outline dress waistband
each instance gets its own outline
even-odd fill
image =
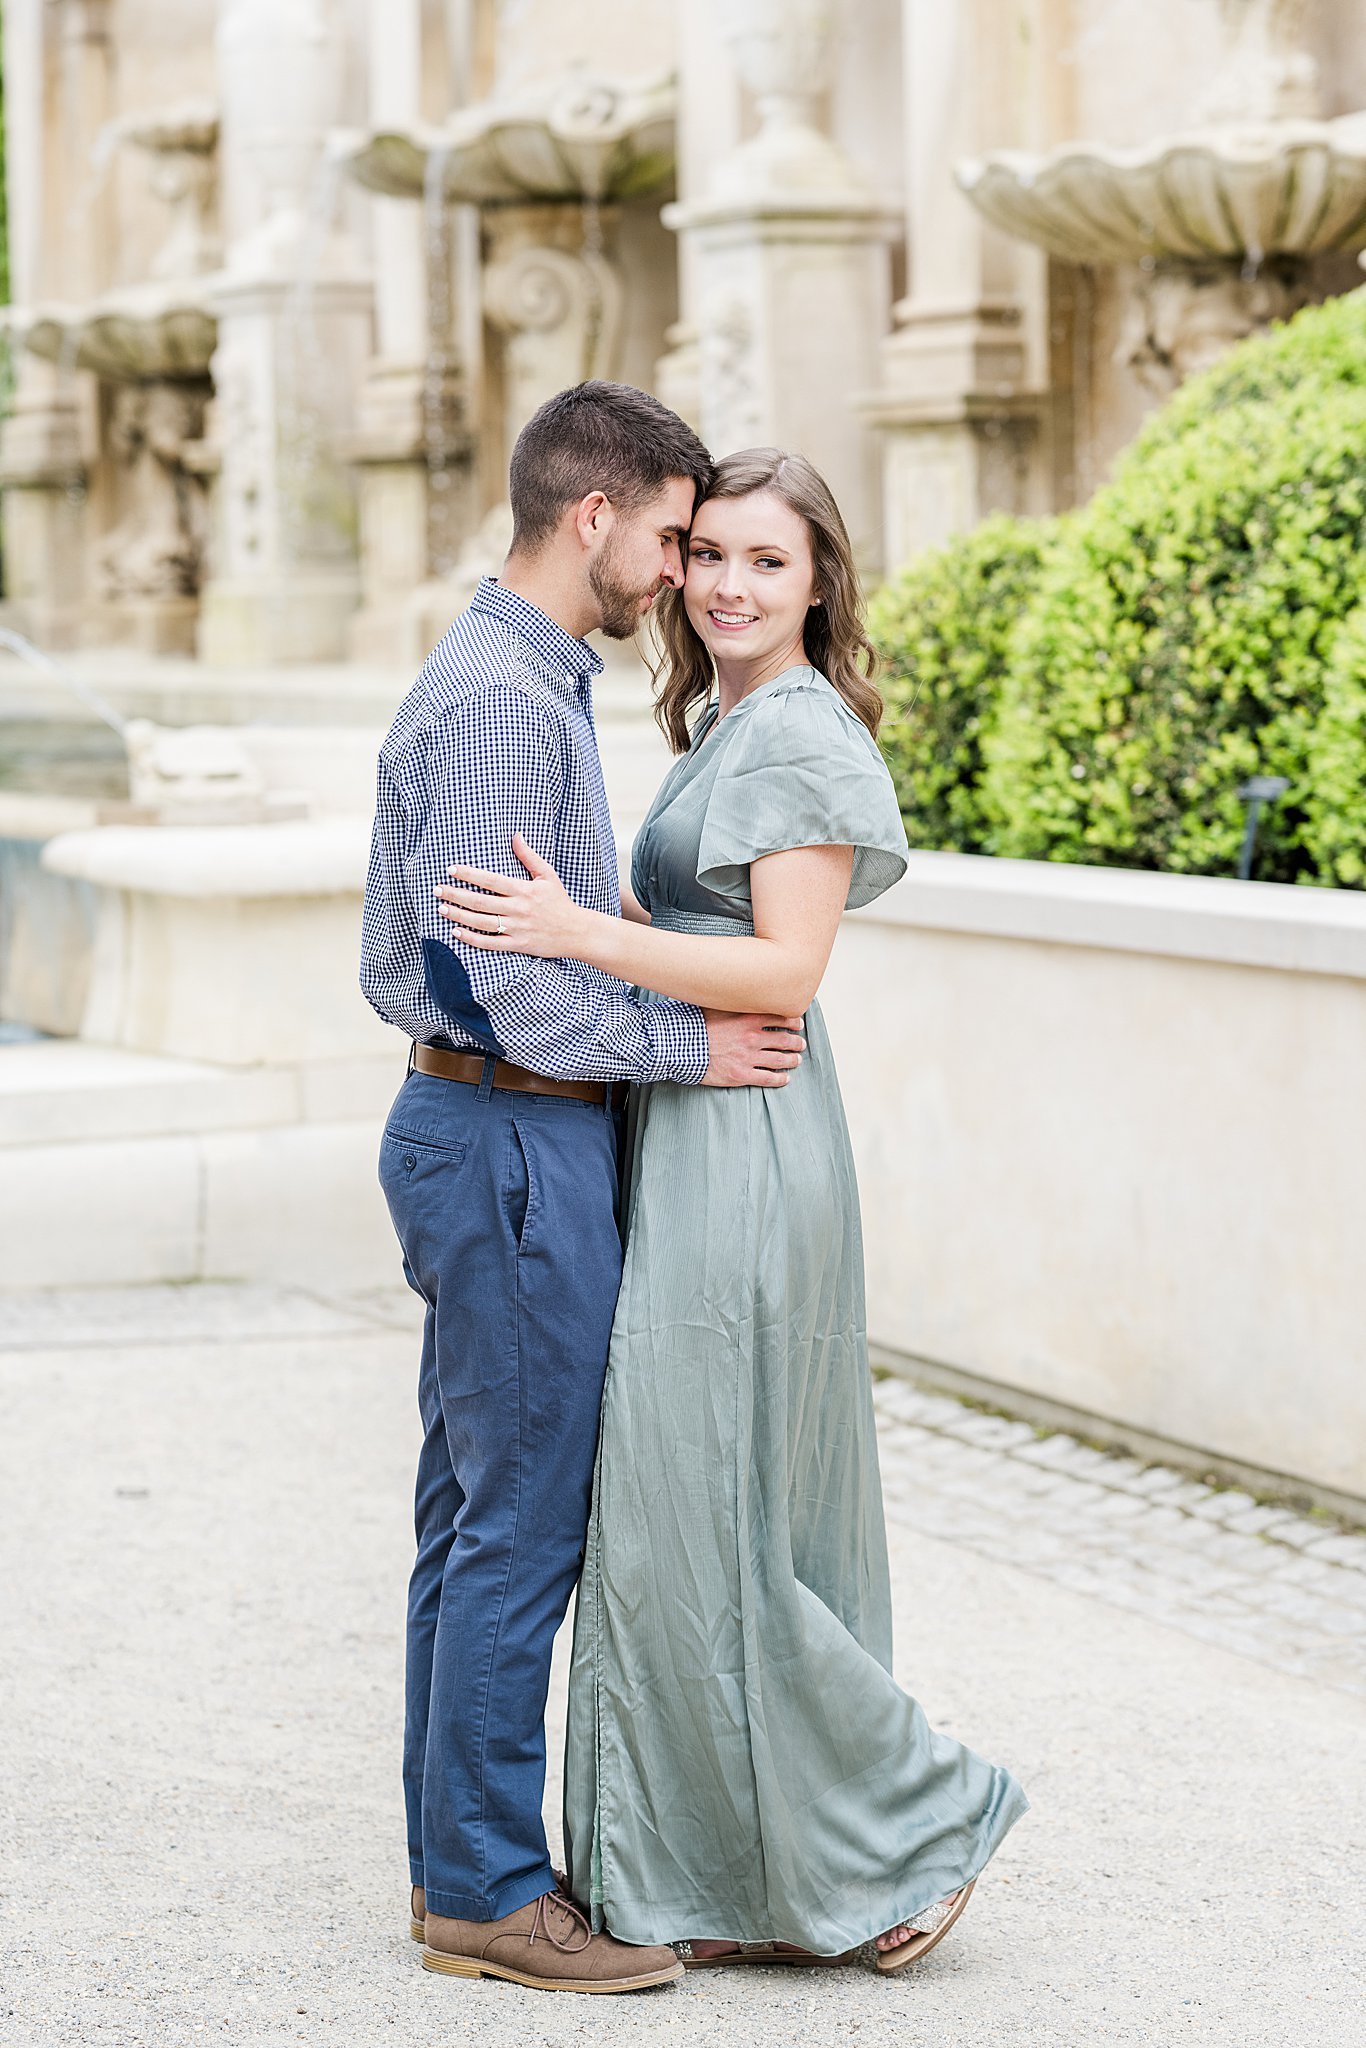
[[[755,932],[753,921],[738,915],[733,916],[696,913],[664,907],[651,911],[651,925],[656,929],[702,935],[725,936],[753,936]]]

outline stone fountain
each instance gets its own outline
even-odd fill
[[[1137,265],[1143,281],[1120,353],[1161,396],[1250,332],[1296,310],[1311,297],[1310,260],[1326,252],[1359,249],[1366,241],[1366,111],[1327,120],[1318,118],[1316,65],[1300,43],[1308,0],[1220,0],[1225,29],[1225,59],[1212,86],[1195,105],[1190,127],[1129,149],[1073,142],[1040,156],[1005,150],[960,165],[957,179],[971,200],[992,223],[1075,265]]]
[[[218,114],[213,104],[196,100],[121,122],[109,133],[109,146],[131,145],[151,160],[151,189],[170,209],[169,229],[145,282],[108,291],[82,307],[52,304],[14,310],[8,323],[30,352],[67,370],[86,370],[113,388],[105,445],[114,465],[119,516],[99,548],[95,570],[113,630],[151,653],[192,652],[206,532],[204,493],[189,452],[201,443],[210,396],[209,367],[217,342],[217,323],[207,297],[207,283],[222,254],[216,236]]]
[[[622,82],[581,70],[516,94],[455,113],[441,127],[418,127],[407,133],[382,128],[363,135],[340,138],[337,146],[354,178],[370,190],[391,196],[423,197],[433,154],[442,164],[440,188],[446,202],[482,205],[625,200],[654,197],[671,187],[674,170],[675,89],[670,76]]]
[[[206,377],[216,340],[216,325],[203,289],[204,279],[216,268],[222,254],[215,232],[218,115],[212,103],[193,101],[118,123],[109,140],[134,146],[151,159],[151,189],[172,211],[169,229],[146,283],[111,290],[84,307],[48,305],[18,311],[12,318],[26,346],[37,355],[115,383],[188,380]]]
[[[352,178],[374,194],[422,202],[428,216],[428,253],[441,248],[443,227],[454,207],[477,208],[484,245],[481,313],[495,341],[491,401],[502,413],[506,450],[531,412],[555,391],[584,378],[619,374],[625,298],[615,242],[623,204],[669,197],[674,181],[675,84],[669,75],[619,80],[578,68],[456,113],[441,125],[383,126],[334,138],[333,152]],[[508,508],[498,503],[459,551],[453,564],[434,552],[439,583],[428,588],[427,607],[439,634],[481,573],[498,568],[510,537]],[[433,483],[447,482],[445,449],[428,448]],[[438,330],[443,308],[433,307],[434,349],[444,349]],[[434,380],[450,372],[443,352]]]

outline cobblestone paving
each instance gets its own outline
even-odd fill
[[[890,1519],[1174,1627],[1294,1675],[1366,1696],[1366,1536],[1316,1516],[1258,1502],[1245,1492],[1206,1485],[1177,1470],[1094,1448],[1065,1433],[1040,1434],[1028,1423],[986,1413],[892,1376],[876,1385],[886,1510]]]

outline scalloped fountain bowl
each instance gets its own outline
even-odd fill
[[[84,309],[54,305],[13,311],[8,323],[29,351],[47,360],[92,372],[109,382],[175,381],[205,378],[217,343],[217,322],[196,286],[158,283],[112,291]]]
[[[1288,119],[1194,130],[1127,150],[1070,143],[1042,157],[1004,151],[959,166],[957,180],[977,208],[994,224],[1069,261],[1083,264],[1302,257],[1366,244],[1366,112],[1327,121]]]
[[[217,101],[196,97],[144,113],[124,117],[118,126],[119,137],[154,155],[185,154],[195,156],[212,156],[217,149],[220,135],[220,112]]]
[[[533,201],[617,201],[668,194],[674,179],[676,87],[672,77],[620,82],[584,72],[522,97],[464,110],[441,127],[420,127],[404,132],[383,129],[337,137],[333,148],[351,175],[362,185],[385,196],[428,197],[432,160],[440,158],[445,202],[487,204]]]

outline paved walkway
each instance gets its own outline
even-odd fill
[[[1366,1533],[1345,1530],[1329,1516],[1301,1514],[1189,1478],[1179,1471],[1097,1449],[1061,1432],[1040,1433],[1027,1423],[981,1412],[894,1379],[881,1379],[876,1389],[884,1447],[884,1491],[888,1518],[1174,1627],[1289,1673],[1366,1696]]]
[[[635,1999],[590,2001],[427,1977],[407,1937],[396,1749],[410,1467],[416,1446],[411,1312],[396,1298],[334,1304],[261,1289],[192,1288],[0,1301],[0,2043],[25,2048],[221,2043],[578,2048],[592,2042],[742,2048],[1143,2044],[1143,2048],[1356,2048],[1366,2007],[1366,1720],[1361,1552],[1315,1519],[1264,1519],[1254,1505],[884,1381],[879,1394],[899,1625],[898,1668],[936,1720],[1018,1770],[1035,1804],[986,1877],[960,1929],[920,1970],[889,1981],[860,1966],[826,1976],[708,1975]]]

